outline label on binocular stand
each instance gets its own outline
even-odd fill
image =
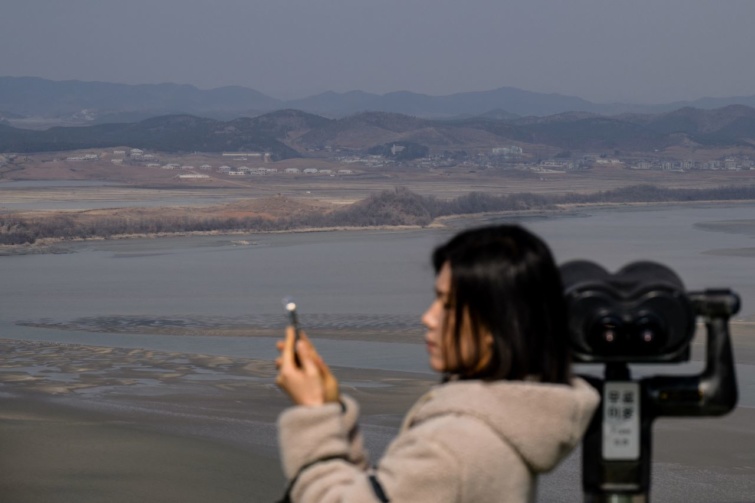
[[[602,451],[603,459],[610,460],[637,460],[640,455],[640,406],[639,383],[630,381],[608,381],[604,383],[603,396],[603,434]]]

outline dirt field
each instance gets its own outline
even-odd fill
[[[319,159],[295,159],[263,165],[277,169],[278,173],[259,176],[230,176],[211,171],[194,171],[208,175],[206,179],[178,179],[179,170],[168,170],[138,166],[115,166],[104,161],[76,162],[52,160],[41,153],[0,169],[0,209],[13,210],[16,205],[35,201],[56,202],[80,202],[84,208],[87,202],[99,203],[104,208],[110,200],[116,207],[126,200],[132,205],[154,206],[162,200],[165,206],[207,206],[206,198],[214,198],[221,202],[260,198],[281,195],[305,201],[347,204],[362,199],[370,194],[402,185],[417,193],[447,199],[476,191],[497,194],[527,193],[548,194],[573,192],[586,193],[612,189],[629,185],[648,184],[672,188],[707,188],[728,185],[752,184],[755,179],[755,171],[714,171],[672,172],[631,170],[621,167],[597,167],[588,171],[536,173],[531,171],[473,170],[455,168],[435,169],[403,169],[357,168],[354,174],[332,176],[324,174],[284,174],[286,168],[304,169],[308,167],[337,170],[348,166],[335,161]],[[114,183],[119,185],[62,187],[12,186],[4,182],[21,181],[98,181]],[[195,166],[210,162],[216,165],[224,160],[218,156],[199,155],[179,160]]]

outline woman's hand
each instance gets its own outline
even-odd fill
[[[336,379],[304,333],[300,333],[300,339],[294,352],[295,331],[291,326],[286,329],[286,340],[278,342],[277,346],[282,355],[275,361],[279,372],[275,383],[284,390],[296,405],[317,406],[329,402],[335,402],[339,400],[338,384]],[[296,363],[297,356],[300,366]]]

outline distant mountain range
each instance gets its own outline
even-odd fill
[[[0,124],[0,152],[26,152],[64,151],[88,148],[102,148],[120,146],[129,146],[165,152],[193,152],[250,151],[271,153],[274,160],[299,157],[299,153],[281,141],[291,130],[312,129],[328,119],[298,112],[278,112],[271,116],[262,116],[254,118],[241,118],[226,122],[186,115],[171,115],[152,118],[136,123],[103,124],[79,127],[54,127],[43,131],[20,129]]]
[[[250,118],[240,118],[224,121],[187,115],[171,115],[152,118],[136,123],[103,124],[75,127],[53,127],[43,131],[16,128],[0,123],[0,152],[39,152],[127,146],[166,152],[184,152],[259,151],[270,152],[275,160],[309,155],[312,151],[342,149],[365,153],[377,147],[382,150],[394,143],[409,146],[418,152],[454,152],[475,151],[503,145],[546,146],[563,151],[652,151],[676,145],[708,147],[755,146],[755,108],[733,105],[713,110],[702,110],[689,107],[661,114],[630,114],[608,117],[586,112],[572,112],[543,117],[493,118],[488,114],[462,119],[430,120],[395,113],[366,112],[339,119],[332,119],[296,110],[282,110]]]
[[[33,77],[0,77],[0,121],[16,123],[19,119],[33,117],[65,119],[74,123],[134,122],[151,117],[172,114],[188,114],[223,120],[241,117],[250,117],[282,109],[294,109],[331,118],[338,118],[369,111],[397,113],[425,118],[465,118],[492,113],[492,118],[536,116],[547,116],[569,112],[588,112],[602,115],[663,113],[686,107],[713,109],[737,104],[755,107],[755,96],[723,98],[703,98],[698,100],[657,105],[643,105],[619,103],[597,104],[577,97],[533,92],[507,87],[488,91],[459,93],[443,96],[432,96],[409,92],[394,92],[381,95],[355,91],[344,93],[328,92],[299,100],[282,101],[248,88],[235,86],[201,90],[191,85],[165,84],[130,85],[98,82],[54,81]]]

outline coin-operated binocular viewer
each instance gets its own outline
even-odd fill
[[[597,264],[587,261],[573,261],[560,266],[569,313],[569,336],[574,362],[604,364],[604,378],[586,377],[602,395],[602,402],[583,440],[582,477],[586,503],[648,502],[651,476],[652,422],[663,416],[711,416],[727,414],[738,403],[734,361],[729,333],[729,318],[740,310],[739,296],[727,289],[686,292],[680,279],[671,269],[655,262],[634,262],[612,275]],[[706,368],[698,375],[653,376],[634,380],[628,364],[666,364],[688,362],[698,316],[705,320],[707,332]]]

